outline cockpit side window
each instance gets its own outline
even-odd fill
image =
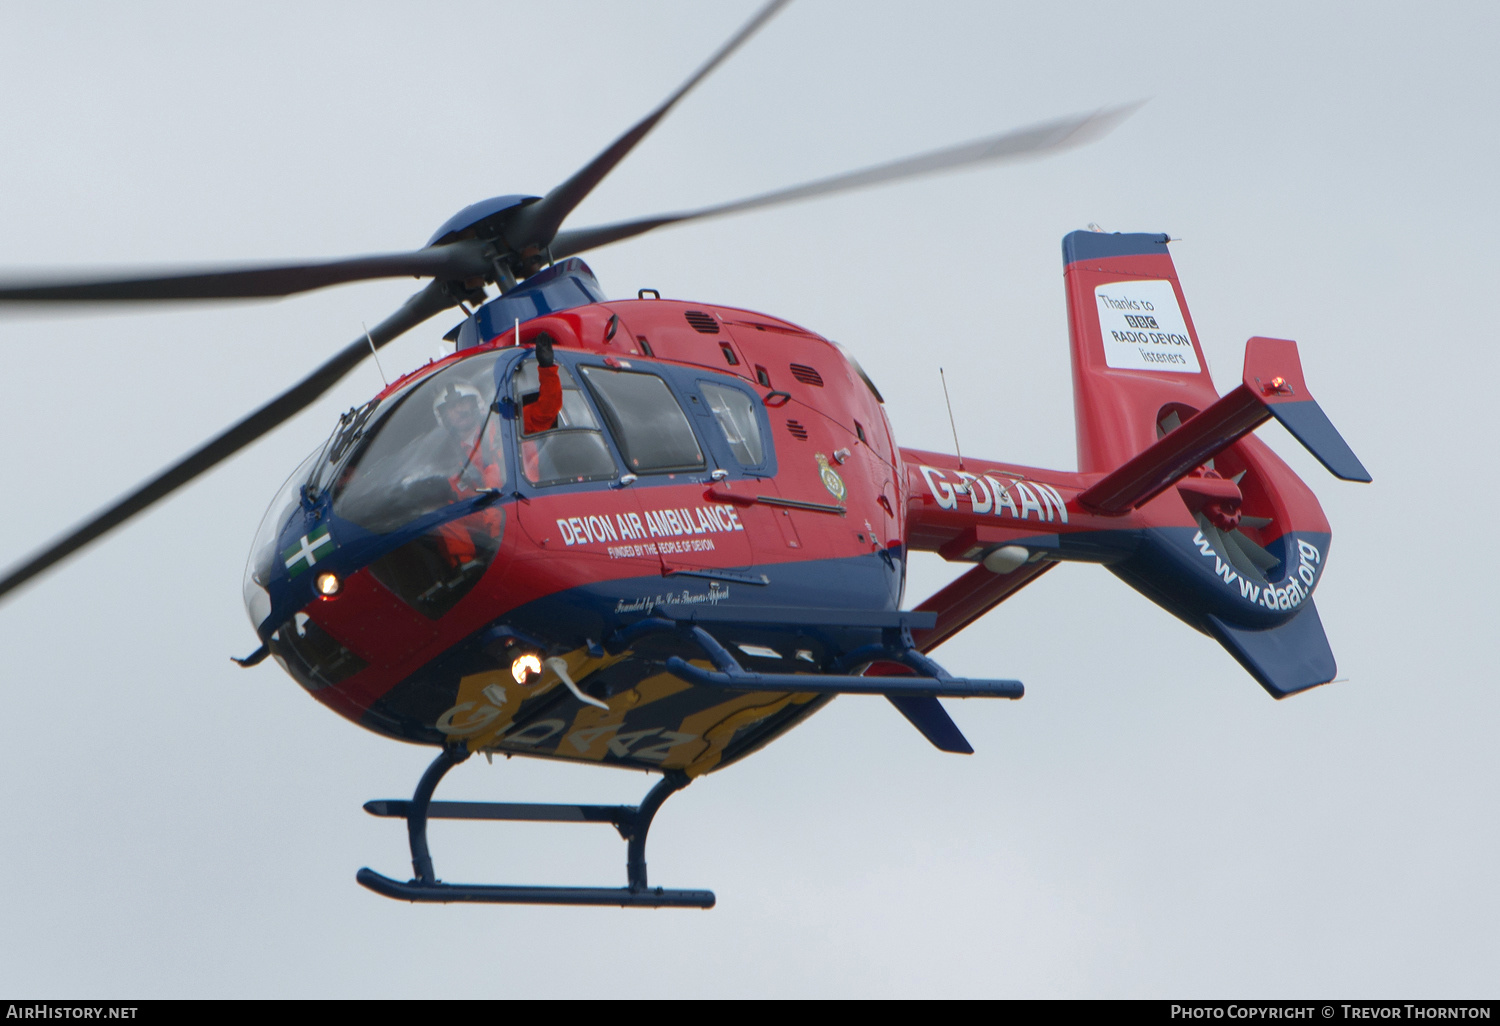
[[[742,390],[701,380],[699,388],[735,458],[744,466],[758,466],[765,461],[765,450],[759,419],[756,415],[753,398]]]
[[[662,379],[651,373],[613,370],[601,367],[584,367],[581,372],[594,392],[631,473],[654,473],[702,469],[705,465],[704,457],[690,423],[680,404]]]
[[[562,392],[561,407],[551,425],[538,425],[531,432],[522,431],[521,460],[523,472],[530,483],[541,486],[614,479],[619,471],[590,405],[567,368],[559,364],[557,369]],[[522,415],[517,421],[525,425],[524,410],[540,397],[541,387],[535,358],[526,358],[513,375],[513,398]]]

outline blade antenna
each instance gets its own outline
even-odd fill
[[[965,469],[957,434],[956,427],[943,369],[940,365],[939,371],[950,421],[950,426],[954,439],[959,468],[961,470]]]

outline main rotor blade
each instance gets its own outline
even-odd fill
[[[1102,137],[1139,107],[1138,103],[1050,121],[927,153],[728,203],[608,225],[559,232],[551,247],[552,257],[558,259],[625,239],[668,225],[738,213],[973,166],[1040,155],[1090,143]]]
[[[481,252],[481,244],[469,240],[405,253],[365,256],[323,262],[218,269],[121,278],[58,280],[0,280],[0,304],[50,302],[163,301],[279,297],[354,281],[408,276],[460,281],[485,274],[489,269]]]
[[[158,501],[269,432],[319,398],[375,348],[384,345],[439,312],[456,304],[440,283],[434,282],[413,296],[396,313],[335,355],[296,385],[99,513],[10,571],[0,581],[0,598]]]
[[[621,136],[603,152],[540,200],[520,210],[511,228],[506,231],[506,239],[518,252],[533,246],[544,247],[552,241],[563,221],[607,174],[627,156],[630,152],[681,99],[785,6],[791,0],[771,0],[703,65],[657,108]]]

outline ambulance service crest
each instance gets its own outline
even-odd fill
[[[816,459],[819,465],[821,479],[826,489],[838,502],[844,503],[846,494],[846,487],[839,474],[831,465],[827,456],[821,453],[816,453]]]

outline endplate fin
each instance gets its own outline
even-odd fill
[[[1279,699],[1332,681],[1337,674],[1336,663],[1314,603],[1310,599],[1298,614],[1285,623],[1267,630],[1249,630],[1233,626],[1211,614],[1206,617],[1210,632],[1273,697]]]
[[[888,696],[890,703],[940,751],[961,754],[973,754],[974,750],[937,698],[928,696]]]

